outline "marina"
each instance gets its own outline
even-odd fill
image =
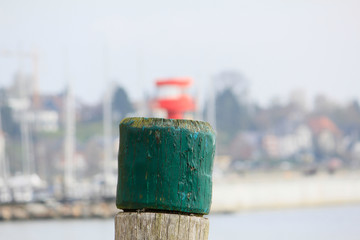
[[[33,203],[19,204],[21,203],[13,204],[4,204],[0,206],[0,221],[18,221],[48,219],[80,219],[103,218],[112,218],[118,211],[115,206],[115,202],[89,202],[83,201],[63,203],[52,201],[42,203]]]
[[[249,173],[245,176],[240,177],[236,175],[225,178],[215,179],[213,186],[213,196],[211,210],[211,214],[236,213],[247,211],[254,211],[293,208],[313,207],[322,206],[345,206],[349,204],[356,204],[360,203],[360,175],[358,171],[343,171],[333,175],[329,175],[325,173],[321,173],[316,176],[306,177],[297,172],[255,173]],[[100,194],[98,198],[88,199],[79,199],[65,202],[60,200],[52,199],[47,199],[49,201],[21,203],[2,203],[0,206],[0,221],[40,219],[79,218],[113,218],[117,211],[115,205],[115,198],[100,198]]]

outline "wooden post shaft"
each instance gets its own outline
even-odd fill
[[[125,211],[117,214],[115,218],[115,240],[136,239],[159,239],[170,240],[174,239],[189,240],[208,240],[209,220],[202,216],[210,211],[212,188],[212,171],[215,148],[215,134],[211,127],[208,123],[197,121],[148,118],[126,118],[120,124],[120,144],[118,160],[118,178],[116,206]]]
[[[117,214],[115,218],[115,240],[122,240],[144,239],[155,240],[208,240],[209,224],[208,218],[193,216],[179,214],[161,213],[152,213],[148,212],[138,213],[123,212]]]

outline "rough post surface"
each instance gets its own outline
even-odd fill
[[[115,240],[208,240],[209,224],[209,220],[203,217],[185,215],[164,213],[132,212],[123,212],[117,214],[115,218]]]
[[[212,189],[212,171],[215,148],[215,134],[209,123],[198,121],[151,118],[125,118],[120,125],[120,144],[118,160],[118,180],[116,204],[119,209],[136,210],[140,209],[199,214],[208,214],[210,210]]]

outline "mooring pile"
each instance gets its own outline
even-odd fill
[[[115,218],[115,240],[136,239],[161,239],[204,240],[208,239],[209,225],[208,219],[202,216],[209,213],[211,204],[212,186],[212,170],[215,151],[215,134],[209,123],[198,121],[149,118],[126,118],[120,124],[120,145],[118,159],[118,180],[116,206],[124,212],[119,212]]]

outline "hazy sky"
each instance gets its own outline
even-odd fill
[[[250,86],[250,96],[258,102],[266,103],[276,94],[286,99],[293,88],[304,88],[310,97],[317,93],[324,93],[342,101],[354,98],[360,99],[360,0],[245,0],[190,0],[175,1],[171,0],[92,1],[66,0],[58,1],[0,0],[0,50],[21,51],[31,51],[36,47],[40,56],[39,74],[40,90],[48,92],[58,92],[64,88],[66,81],[64,70],[67,62],[75,93],[87,102],[99,101],[104,92],[104,64],[109,78],[125,86],[133,99],[139,98],[144,91],[151,92],[155,78],[173,76],[192,76],[196,81],[197,91],[204,96],[208,88],[208,81],[213,75],[225,70],[237,70],[245,76]],[[0,86],[8,86],[19,64],[18,58],[0,56]],[[26,72],[31,72],[32,63],[29,60],[22,62]]]

